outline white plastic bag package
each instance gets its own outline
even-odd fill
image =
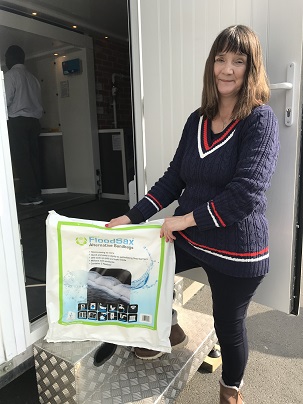
[[[51,211],[46,219],[47,248],[46,304],[49,327],[46,337],[47,342],[95,340],[127,346],[135,346],[167,352],[171,352],[169,337],[171,328],[172,307],[175,264],[174,248],[172,243],[167,243],[160,236],[161,221],[154,221],[138,225],[127,225],[111,228],[105,228],[105,222],[68,218]]]

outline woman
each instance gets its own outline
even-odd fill
[[[212,294],[215,327],[222,353],[222,377],[220,381],[220,404],[243,403],[240,391],[248,356],[248,347],[245,323],[248,305],[258,286],[269,270],[268,229],[265,213],[267,203],[265,193],[269,186],[276,164],[279,146],[277,120],[271,108],[267,104],[270,93],[262,58],[261,46],[255,33],[249,27],[238,25],[223,30],[215,40],[206,63],[201,107],[190,115],[185,125],[179,145],[169,168],[141,201],[125,215],[111,220],[108,227],[145,221],[175,200],[179,203],[174,216],[165,219],[160,234],[168,242],[174,242],[176,255],[176,272],[200,266],[206,271]],[[171,340],[172,346],[182,346],[186,341],[186,335],[173,317]],[[146,359],[157,357],[162,353],[136,348],[135,352],[138,357]]]

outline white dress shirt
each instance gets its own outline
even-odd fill
[[[41,89],[39,81],[29,72],[23,64],[15,64],[9,71],[4,74],[4,79],[8,112],[8,116],[12,118],[22,116],[40,119],[43,113],[43,109],[41,101]]]

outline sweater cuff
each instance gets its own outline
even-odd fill
[[[197,208],[193,211],[193,215],[197,225],[200,231],[204,231],[215,227],[226,227],[226,225],[217,211],[215,205],[213,201],[210,201]]]
[[[132,208],[132,209],[128,211],[125,215],[130,219],[132,224],[138,224],[144,222],[144,217],[140,211],[140,210],[135,207]]]

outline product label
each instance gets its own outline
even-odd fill
[[[124,327],[145,327],[153,329],[157,329],[157,321],[160,291],[162,281],[163,261],[165,246],[165,240],[159,238],[159,230],[161,226],[157,224],[142,226],[131,225],[110,229],[92,224],[59,221],[57,226],[59,275],[60,324],[67,325],[80,323],[95,326],[110,324],[120,325]],[[133,235],[138,233],[138,237]]]

